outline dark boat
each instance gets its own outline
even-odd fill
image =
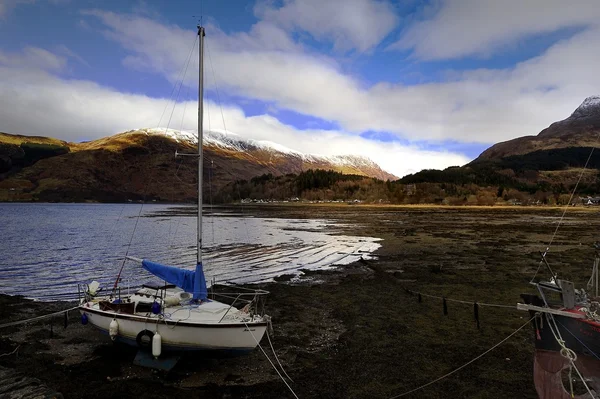
[[[596,243],[596,257],[593,265],[592,274],[586,288],[589,292],[582,289],[575,289],[572,282],[558,279],[549,266],[543,253],[542,260],[548,267],[553,277],[547,282],[532,283],[537,287],[538,294],[521,294],[524,303],[516,305],[519,309],[529,311],[532,321],[535,345],[534,364],[534,379],[537,393],[541,399],[600,398],[600,305],[598,267],[600,260],[599,248]]]

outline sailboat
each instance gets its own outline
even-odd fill
[[[264,314],[264,301],[267,291],[248,289],[219,293],[208,291],[202,263],[202,188],[203,166],[203,89],[204,27],[198,25],[199,47],[199,95],[198,118],[198,207],[197,230],[197,261],[195,270],[187,270],[133,257],[126,258],[140,263],[143,268],[164,282],[158,283],[147,283],[134,293],[124,293],[118,285],[119,276],[110,294],[100,296],[99,284],[95,282],[82,286],[79,310],[84,324],[88,324],[109,335],[112,340],[152,350],[152,354],[157,358],[164,351],[176,352],[195,351],[221,351],[237,353],[251,351],[256,348],[270,324],[270,317]]]
[[[600,245],[595,243],[596,252],[591,275],[585,289],[575,289],[572,282],[559,278],[546,260],[547,250],[543,253],[541,262],[547,267],[551,276],[549,281],[531,282],[537,289],[537,294],[521,294],[524,303],[517,303],[517,309],[529,311],[533,326],[535,346],[534,359],[534,380],[537,393],[541,399],[600,398],[600,279],[599,275],[600,255]],[[574,383],[580,384],[578,391],[574,387]]]

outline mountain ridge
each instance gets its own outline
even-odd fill
[[[4,134],[0,134],[0,200],[21,201],[47,200],[52,201],[118,201],[147,198],[163,201],[178,202],[191,202],[196,195],[196,169],[191,157],[174,157],[175,153],[197,153],[197,138],[195,133],[156,129],[136,129],[91,141],[78,143],[72,143],[52,138]],[[233,134],[207,133],[204,148],[204,179],[216,193],[238,180],[249,180],[255,176],[297,174],[308,169],[324,169],[352,175],[359,175],[385,180],[397,178],[381,169],[376,163],[364,157],[350,156],[326,157],[300,153],[272,143],[243,140]]]
[[[600,96],[595,95],[586,98],[568,118],[553,123],[535,136],[525,136],[498,143],[483,151],[473,162],[484,160],[499,159],[510,156],[523,155],[537,151],[575,147],[595,147],[598,143],[598,135],[600,131]]]

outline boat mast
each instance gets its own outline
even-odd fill
[[[202,204],[203,200],[202,191],[203,165],[203,82],[203,62],[204,40],[205,32],[204,27],[198,25],[199,45],[199,65],[198,110],[198,197],[197,238],[197,264],[202,264]]]

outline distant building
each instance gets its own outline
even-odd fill
[[[585,198],[581,197],[580,198],[582,204],[587,205],[599,205],[600,203],[600,197],[589,197],[589,196]]]

